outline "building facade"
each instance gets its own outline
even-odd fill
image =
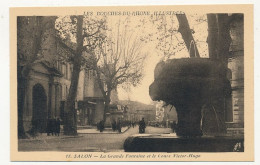
[[[49,28],[43,30],[40,55],[42,58],[38,61],[33,63],[27,80],[28,82],[26,89],[25,96],[23,116],[23,120],[24,128],[26,132],[31,129],[33,124],[36,125],[39,132],[45,132],[46,130],[48,119],[60,118],[63,122],[65,115],[64,108],[67,97],[68,97],[72,74],[73,66],[68,60],[64,59],[64,57],[69,57],[74,55],[71,50],[76,46],[71,43],[66,43],[56,36],[55,23],[56,17],[43,17],[44,24],[49,24]],[[78,86],[77,97],[75,101],[75,108],[77,111],[77,115],[78,125],[92,125],[103,119],[104,103],[102,94],[96,81],[94,70],[82,69],[80,73]],[[28,17],[28,24],[34,25],[34,17]],[[32,42],[29,37],[25,42]]]
[[[78,102],[78,121],[79,119],[78,124],[81,125],[94,125],[98,123],[99,121],[103,119],[104,105],[104,100],[96,79],[96,75],[94,71],[89,69],[85,69],[85,70],[81,72],[80,79],[79,83],[83,85],[82,86],[78,88],[78,99],[80,95],[80,99],[81,98]]]
[[[231,72],[229,76],[229,79],[231,83],[232,92],[231,97],[230,103],[231,107],[231,111],[228,113],[226,113],[227,132],[231,134],[243,134],[244,132],[244,19],[243,14],[234,14],[230,17],[232,17],[230,24],[230,34],[232,42],[231,41],[230,50],[230,55],[228,61],[228,68],[229,68]]]
[[[29,131],[32,127],[32,123],[37,126],[38,131],[43,132],[46,130],[47,120],[53,118],[62,118],[62,102],[66,100],[70,84],[71,70],[72,67],[69,62],[65,63],[58,59],[58,55],[62,52],[59,50],[63,50],[63,52],[70,53],[56,38],[56,32],[54,27],[56,17],[42,17],[43,24],[48,24],[48,28],[44,29],[42,33],[41,46],[41,51],[37,54],[42,57],[33,63],[28,75],[27,80],[27,85],[25,93],[24,107],[23,114],[23,122],[25,131]],[[35,24],[35,17],[28,17],[27,19],[29,27]],[[32,42],[31,38],[26,38],[24,42]],[[24,47],[24,49],[29,49],[28,47]]]

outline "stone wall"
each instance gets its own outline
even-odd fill
[[[228,67],[231,71],[231,75],[230,79],[232,91],[232,103],[233,117],[233,121],[231,122],[226,123],[227,125],[227,133],[230,134],[243,134],[244,132],[244,24],[243,15],[241,14],[234,14],[230,25],[230,34],[232,41],[230,47],[230,56],[228,62]]]

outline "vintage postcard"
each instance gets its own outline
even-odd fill
[[[253,63],[254,59],[253,46],[253,5],[232,5],[131,6],[75,7],[38,7],[10,8],[11,110],[11,161],[254,161],[254,104]]]

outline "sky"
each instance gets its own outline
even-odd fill
[[[143,48],[147,51],[148,55],[145,65],[144,70],[144,76],[140,84],[136,87],[132,87],[130,92],[127,92],[123,89],[119,87],[118,89],[118,93],[119,99],[123,100],[127,100],[138,101],[147,104],[153,103],[149,95],[149,87],[152,83],[154,80],[154,70],[157,63],[161,60],[163,56],[161,52],[155,48],[155,42],[148,42],[145,48]],[[194,30],[195,32],[193,35],[194,39],[197,40],[197,46],[201,57],[208,57],[208,49],[206,41],[207,39],[207,28],[206,15],[202,15],[187,13],[186,15],[189,22],[190,28]],[[189,57],[188,51],[187,47],[181,51],[176,52],[175,56],[171,58],[178,58]],[[177,38],[182,41],[181,33],[177,34]],[[175,25],[178,27],[178,24]]]

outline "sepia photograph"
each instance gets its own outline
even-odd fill
[[[224,161],[254,161],[254,155],[253,125],[253,46],[249,44],[253,42],[253,14],[252,5],[224,5],[220,8],[213,5],[206,6],[151,6],[125,7],[23,8],[12,8],[10,14],[11,30],[11,75],[12,91],[11,118],[11,160],[16,161],[93,161]],[[223,155],[223,159],[219,159],[216,154]]]

